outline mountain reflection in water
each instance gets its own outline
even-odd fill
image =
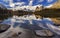
[[[60,35],[59,31],[60,32],[59,28],[60,29],[58,26],[54,26],[54,22],[51,22],[53,21],[49,18],[45,18],[41,19],[41,18],[36,19],[36,17],[34,16],[29,16],[25,17],[23,16],[21,17],[16,17],[10,18],[6,20],[5,20],[1,23],[6,24],[13,25],[13,28],[18,27],[18,26],[25,29],[34,30],[36,30],[46,29],[50,30],[50,31],[55,33],[59,35]]]

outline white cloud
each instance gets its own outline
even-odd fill
[[[15,2],[17,3],[12,3],[11,2],[10,7],[21,6],[25,4],[25,2]]]
[[[13,0],[9,0],[9,3],[10,7],[20,6],[24,4],[26,3],[24,2],[17,2],[13,3]],[[16,0],[19,1],[21,0]]]
[[[24,2],[18,2],[13,4],[17,5],[22,5],[26,3]]]
[[[29,6],[32,6],[33,2],[33,0],[29,0]]]
[[[43,7],[45,8],[49,8],[53,6],[54,5],[50,5],[48,6]]]
[[[48,3],[52,2],[54,0],[47,0]]]
[[[29,4],[30,5],[25,6],[25,4],[24,6],[25,2],[18,2],[14,3],[12,2],[14,1],[10,0],[10,7],[12,7],[12,9],[20,10],[20,9],[24,10],[25,7],[28,11],[28,9],[31,10],[35,10],[37,6],[37,4],[36,6],[32,6],[33,2],[33,0],[28,0],[30,1]],[[46,6],[43,8],[49,8],[53,5],[48,5],[50,6]],[[39,2],[43,2],[45,0],[39,0]],[[48,2],[51,2],[53,0],[48,0]],[[38,6],[42,6],[40,4]],[[19,1],[20,1],[21,0],[19,0]],[[22,5],[23,5],[23,6],[22,7]],[[13,8],[14,7],[16,8]]]
[[[11,5],[10,3],[10,7],[14,7],[14,6],[13,2]]]
[[[7,3],[9,0],[2,0]]]
[[[45,0],[39,0],[39,2],[43,2]]]

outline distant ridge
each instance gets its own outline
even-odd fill
[[[2,4],[0,4],[0,9],[8,9]]]
[[[60,8],[60,0],[58,0],[56,3],[55,2],[51,8],[56,8],[56,9]]]

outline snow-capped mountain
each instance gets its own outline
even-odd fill
[[[35,11],[38,6],[39,8],[43,6],[41,5],[32,6],[26,5],[28,6],[18,6],[14,8],[8,8],[11,9],[14,11],[19,10],[30,11]]]
[[[30,11],[34,12],[38,6],[38,8],[42,8],[41,11],[43,9],[52,7],[53,5],[49,5],[49,6],[35,5],[35,6],[29,6],[28,4],[27,6],[17,6],[12,8],[8,8],[9,10],[17,11],[17,10]],[[43,7],[43,8],[42,7]]]

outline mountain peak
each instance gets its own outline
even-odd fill
[[[0,8],[3,9],[8,9],[2,4],[0,4]]]

